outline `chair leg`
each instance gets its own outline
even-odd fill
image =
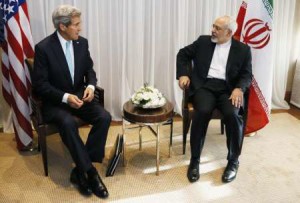
[[[170,135],[169,150],[169,158],[171,155],[172,144],[173,142],[172,143],[173,135],[173,118],[170,119],[162,125],[170,125]]]
[[[169,157],[171,157],[172,142],[173,132],[173,119],[171,119],[170,122],[170,137],[169,152]]]
[[[186,144],[187,134],[189,130],[189,127],[191,122],[191,118],[190,118],[188,113],[184,113],[183,118],[183,154],[185,154],[186,150]]]
[[[183,126],[182,128],[183,132],[182,130],[183,136],[183,154],[185,154],[186,148],[186,137],[187,137],[186,133],[187,119],[185,115],[183,115]]]
[[[41,151],[40,140],[40,136],[38,134],[38,146],[37,147],[39,153]]]
[[[223,119],[220,120],[221,130],[221,134],[223,135],[224,134],[224,130],[225,126]]]
[[[42,153],[42,157],[44,170],[45,176],[48,176],[48,167],[47,152],[46,135],[46,130],[45,128],[41,128],[39,134],[39,144],[41,148]]]

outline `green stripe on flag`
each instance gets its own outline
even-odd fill
[[[265,8],[266,8],[267,11],[271,19],[273,19],[273,0],[262,0],[263,3]]]

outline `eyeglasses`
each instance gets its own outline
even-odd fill
[[[212,28],[218,31],[225,30],[229,28],[223,28],[214,24],[213,23]]]

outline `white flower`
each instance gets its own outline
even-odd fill
[[[159,90],[153,87],[146,84],[145,85],[141,87],[132,95],[131,99],[134,104],[140,107],[147,108],[156,108],[162,106],[166,103],[166,100],[161,92],[159,92]]]

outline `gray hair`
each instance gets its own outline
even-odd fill
[[[53,11],[52,16],[52,20],[55,28],[58,29],[59,29],[59,25],[62,24],[66,26],[68,26],[72,23],[71,22],[72,17],[79,16],[81,16],[81,11],[77,8],[73,6],[69,5],[60,5]]]
[[[224,18],[226,23],[226,28],[232,31],[232,36],[236,31],[238,26],[236,21],[235,18],[231,17],[233,16],[226,16],[228,15],[221,17]]]

